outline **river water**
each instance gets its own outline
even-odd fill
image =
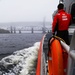
[[[42,33],[32,33],[34,34],[30,33],[22,33],[20,34],[0,34],[0,58],[1,58],[7,55],[11,54],[15,51],[19,50],[30,47],[31,45],[32,47],[34,43],[39,42],[42,38],[44,34]]]

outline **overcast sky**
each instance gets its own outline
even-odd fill
[[[20,22],[35,21],[43,21],[44,17],[46,20],[47,21],[52,21],[52,15],[53,11],[57,9],[57,6],[59,2],[59,0],[0,0],[0,22]]]

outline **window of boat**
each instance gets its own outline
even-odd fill
[[[73,22],[75,25],[75,3],[73,3],[71,9],[72,20],[72,24]]]

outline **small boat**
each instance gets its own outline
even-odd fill
[[[75,68],[74,64],[75,65],[74,61],[75,59],[75,52],[74,54],[75,50],[75,45],[74,47],[75,43],[75,31],[71,39],[71,43],[70,46],[65,43],[62,39],[56,36],[52,36],[52,34],[50,33],[45,34],[42,39],[40,43],[40,46],[38,54],[37,66],[36,71],[36,75],[75,75],[75,71],[74,66]]]

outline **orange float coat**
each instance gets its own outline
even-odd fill
[[[68,28],[71,22],[71,15],[67,13],[62,9],[58,11],[58,12],[54,17],[52,25],[52,31],[54,34],[55,27],[58,22],[58,29],[59,31],[68,30]]]

